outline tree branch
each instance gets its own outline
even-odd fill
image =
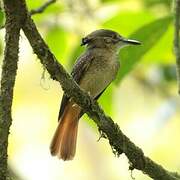
[[[174,0],[175,9],[174,12],[174,20],[175,18],[174,25],[175,29],[174,34],[174,49],[176,57],[176,64],[177,74],[178,90],[179,95],[180,93],[180,33],[179,35],[180,29],[180,0]]]
[[[25,10],[24,3],[17,1],[8,0],[4,0],[4,5],[6,17],[6,26],[5,24],[6,31],[6,35],[5,40],[6,44],[4,52],[4,57],[3,61],[1,78],[0,99],[0,180],[6,180],[7,176],[7,153],[8,139],[9,129],[12,122],[11,114],[11,110],[13,95],[13,89],[14,87],[17,68],[18,57],[19,45],[19,40],[21,25],[23,24],[24,14]]]
[[[125,153],[125,154],[129,160],[130,164],[130,170],[137,169],[142,171],[148,175],[152,178],[158,180],[175,180],[179,179],[172,174],[166,170],[161,166],[152,161],[152,160],[144,155],[143,151],[132,142],[130,140],[127,136],[124,135],[117,124],[113,122],[113,120],[105,114],[103,110],[99,107],[98,103],[93,100],[88,94],[81,90],[74,80],[72,78],[65,70],[61,64],[59,64],[57,60],[48,47],[39,33],[35,25],[30,16],[29,15],[24,26],[23,25],[23,30],[31,45],[33,49],[34,53],[36,53],[38,57],[43,65],[47,70],[51,76],[52,79],[59,81],[63,89],[67,95],[74,98],[75,102],[81,106],[85,111],[88,115],[88,116],[92,118],[97,125],[100,131],[109,141],[109,143],[115,155],[119,156],[120,154]]]
[[[44,12],[46,8],[57,1],[58,0],[50,0],[46,2],[43,4],[43,5],[36,9],[32,9],[30,12],[31,15],[42,13]]]

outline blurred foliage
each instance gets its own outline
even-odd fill
[[[163,5],[169,8],[170,8],[172,4],[172,0],[145,0],[143,1],[147,7],[151,7],[159,5]]]
[[[133,39],[137,39],[142,43],[141,47],[127,47],[127,48],[122,50],[121,53],[120,57],[121,61],[121,66],[122,68],[120,72],[119,70],[119,73],[117,81],[118,82],[126,75],[128,74],[135,64],[137,64],[141,59],[146,52],[155,45],[164,34],[168,28],[172,19],[171,15],[169,18],[169,16],[164,18],[158,19],[149,24],[142,27],[133,33],[133,34],[129,37]]]
[[[172,59],[174,59],[173,50],[173,41],[172,39],[173,35],[173,31],[172,22],[169,27],[166,30],[166,31],[160,40],[148,51],[143,58],[143,63],[148,64],[155,64],[153,63],[162,64],[172,64]]]
[[[162,76],[163,76],[165,80],[169,83],[169,82],[177,80],[176,77],[176,66],[171,64],[172,65],[165,65],[161,66],[161,70],[163,74]]]
[[[152,21],[155,20],[156,17],[151,12],[145,11],[135,12],[130,11],[126,12],[121,12],[117,14],[111,18],[105,21],[102,26],[105,28],[112,29],[113,29],[119,32],[119,33],[127,36],[128,35],[142,26],[146,24],[147,24]],[[133,24],[132,22],[133,19]],[[130,23],[127,23],[128,22]]]
[[[77,57],[79,57],[82,52],[83,54],[84,48],[84,46],[80,46],[79,43],[80,45],[80,40],[78,43],[73,49],[69,58],[69,65],[71,68],[71,70],[73,65],[77,59]]]
[[[4,21],[4,13],[1,9],[0,11],[0,26],[2,26]]]
[[[53,26],[53,27],[49,29],[47,34],[46,37],[46,41],[48,44],[50,48],[54,53],[59,60],[60,60],[62,64],[65,59],[64,56],[66,53],[67,47],[67,43],[68,35],[66,31],[62,28],[57,26]]]

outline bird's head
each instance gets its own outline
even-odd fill
[[[83,37],[81,45],[87,45],[88,48],[107,48],[112,50],[116,50],[116,51],[123,47],[130,45],[140,45],[141,43],[139,41],[133,40],[128,39],[123,37],[116,32],[111,30],[103,29],[98,30],[94,31],[88,35],[84,38]]]

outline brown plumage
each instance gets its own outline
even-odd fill
[[[61,119],[60,118],[59,123],[52,140],[50,148],[51,152],[52,155],[56,155],[61,159],[66,160],[70,160],[74,157],[76,149],[76,144],[78,127],[80,108],[80,107],[72,102],[69,102],[65,109]]]
[[[84,38],[82,40],[82,45],[87,45],[87,49],[84,54],[82,54],[75,64],[72,71],[72,76],[82,89],[87,92],[96,100],[99,98],[106,88],[115,78],[117,74],[119,67],[118,53],[120,48],[121,48],[128,44],[139,44],[139,41],[129,40],[124,38],[117,33],[113,31],[109,30],[105,30],[101,29],[93,32]],[[59,115],[59,123],[54,135],[51,143],[50,150],[52,155],[57,156],[61,159],[66,160],[70,160],[74,157],[76,149],[76,145],[78,129],[78,125],[79,119],[83,113],[78,105],[74,103],[72,99],[64,95],[62,99]]]

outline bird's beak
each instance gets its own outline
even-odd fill
[[[120,40],[123,41],[125,43],[132,45],[141,45],[141,42],[136,40],[127,39],[124,38]]]

